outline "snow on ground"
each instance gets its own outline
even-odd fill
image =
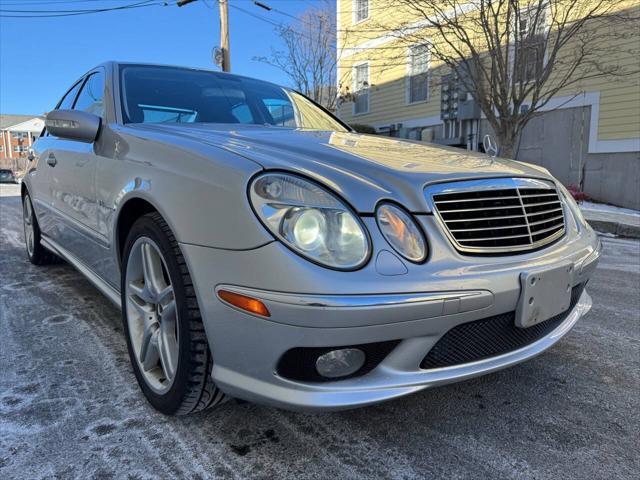
[[[376,406],[351,411],[322,414],[288,412],[250,403],[229,402],[216,409],[187,417],[169,418],[151,409],[137,386],[130,364],[119,311],[68,264],[38,267],[28,263],[23,245],[19,188],[0,189],[0,298],[0,479],[44,478],[85,479],[225,478],[384,479],[442,478],[567,479],[600,478],[637,479],[640,463],[637,452],[640,441],[640,330],[640,240],[604,239],[604,255],[588,287],[594,302],[593,308],[561,342],[540,356],[515,367],[458,384],[435,388]]]
[[[12,184],[0,183],[0,197],[19,196],[21,191],[20,184]]]

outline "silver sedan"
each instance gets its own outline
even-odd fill
[[[46,129],[36,142],[22,190],[26,247],[30,261],[41,266],[63,257],[120,308],[133,369],[143,392],[154,407],[167,414],[185,414],[219,404],[230,395],[286,408],[324,410],[351,408],[387,400],[433,386],[470,378],[509,366],[539,354],[559,340],[590,309],[590,299],[584,288],[599,259],[601,245],[565,188],[541,167],[432,145],[358,133],[296,91],[246,77],[186,68],[109,62],[94,68],[73,84],[46,118]]]

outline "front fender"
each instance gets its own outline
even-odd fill
[[[124,207],[133,199],[141,199],[152,205],[163,217],[179,242],[231,250],[243,250],[255,248],[273,240],[260,224],[251,209],[246,191],[249,179],[262,169],[258,164],[243,159],[232,153],[220,150],[214,151],[173,145],[128,135],[118,135],[119,150],[114,157],[101,159],[97,166],[98,224],[102,233],[117,245],[117,224]]]

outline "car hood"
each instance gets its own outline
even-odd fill
[[[414,212],[427,212],[428,208],[423,193],[424,187],[429,184],[450,181],[509,176],[518,177],[551,178],[545,169],[519,162],[496,158],[455,148],[378,136],[344,132],[330,132],[259,126],[197,124],[179,125],[142,124],[134,126],[138,130],[150,130],[200,142],[228,150],[258,163],[266,169],[286,170],[308,176],[330,187],[348,201],[360,213],[372,213],[380,200],[394,200]]]

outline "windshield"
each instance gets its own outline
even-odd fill
[[[300,94],[267,82],[220,73],[184,69],[171,67],[139,66],[130,65],[121,67],[122,109],[125,123],[204,123],[265,125],[283,127],[346,132],[345,126],[331,115]]]

